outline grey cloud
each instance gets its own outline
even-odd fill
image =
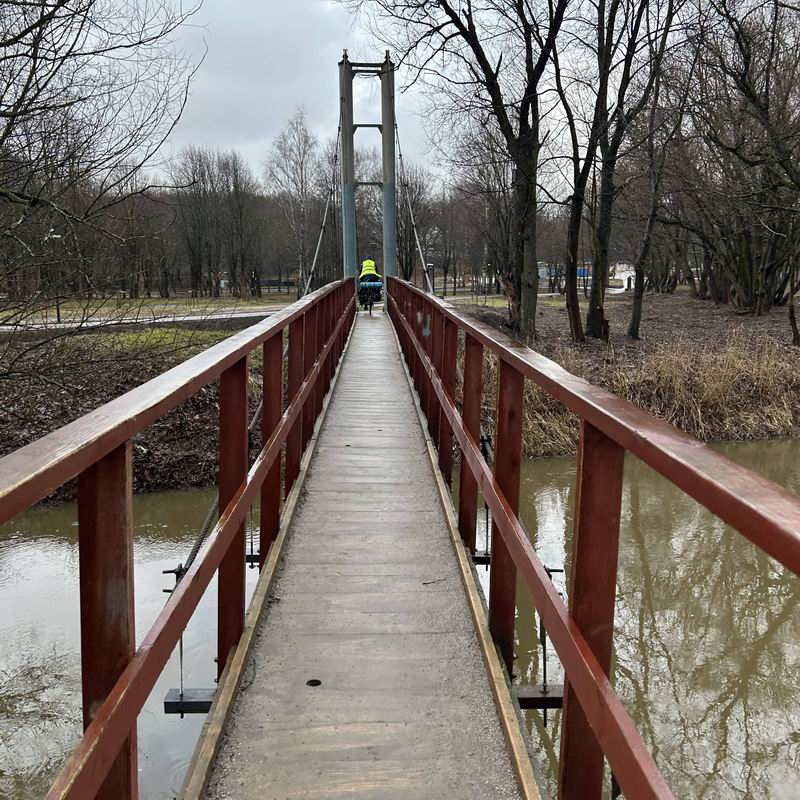
[[[180,44],[195,57],[202,55],[204,44],[209,49],[193,83],[187,107],[170,143],[176,148],[189,144],[238,149],[258,172],[272,140],[298,105],[304,106],[312,129],[322,139],[335,136],[338,117],[338,64],[344,47],[355,57],[382,60],[382,51],[370,49],[361,32],[353,28],[346,9],[325,0],[265,0],[206,0],[192,26],[183,32]],[[423,158],[424,138],[413,97],[398,95],[398,110],[407,158]],[[361,121],[378,121],[380,94],[359,82],[356,95],[356,117]]]

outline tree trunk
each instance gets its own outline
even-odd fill
[[[584,341],[585,337],[583,332],[578,295],[578,286],[577,263],[581,220],[582,216],[585,184],[583,188],[576,187],[576,191],[571,200],[570,214],[567,241],[567,251],[565,260],[566,282],[566,304],[570,326],[571,338],[576,342]]]
[[[539,278],[537,256],[537,193],[536,188],[538,153],[538,126],[534,126],[529,141],[521,143],[524,150],[524,159],[518,166],[518,232],[521,260],[518,284],[519,292],[520,331],[523,337],[531,339],[536,338],[536,317],[538,298]]]
[[[607,340],[609,335],[609,326],[604,311],[604,304],[609,272],[609,245],[612,226],[612,216],[615,191],[614,174],[616,163],[616,155],[604,155],[602,164],[598,219],[596,229],[596,250],[592,274],[591,286],[586,325],[586,334],[594,338]]]
[[[627,333],[628,337],[634,340],[638,340],[640,333],[645,279],[644,278],[644,272],[641,266],[636,265],[632,311],[629,327]]]
[[[789,311],[788,309],[790,326],[792,331],[792,342],[794,346],[800,347],[800,331],[798,328],[795,309],[796,279],[796,269],[793,260],[790,264],[790,269],[791,273],[790,278]]]

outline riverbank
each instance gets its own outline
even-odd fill
[[[42,348],[27,342],[5,349],[0,370],[0,455],[4,455],[41,437],[139,385],[232,334],[227,330],[193,330],[175,327],[121,332],[103,332],[63,337]],[[138,493],[210,485],[215,482],[217,465],[218,391],[216,381],[201,390],[134,438],[134,491]],[[72,499],[75,489],[72,481],[49,498],[56,501]],[[251,359],[252,383],[257,383],[258,359]],[[252,411],[256,408],[258,387],[254,385],[250,400]]]
[[[609,343],[592,340],[578,346],[569,341],[567,317],[562,298],[541,298],[537,318],[538,339],[530,346],[569,370],[704,441],[742,441],[800,436],[800,349],[793,347],[785,309],[776,309],[762,317],[742,316],[727,308],[677,293],[674,295],[646,295],[640,341],[634,342],[624,337],[630,314],[630,296],[610,296],[606,303],[611,332]],[[578,419],[528,381],[525,392],[524,454],[528,457],[569,455],[577,449]],[[459,307],[508,334],[504,308],[460,302]],[[495,360],[487,359],[485,377],[487,406],[493,407],[497,367]]]
[[[628,296],[611,296],[606,307],[611,325],[611,341],[571,344],[562,298],[540,298],[539,338],[532,346],[562,366],[705,441],[735,441],[800,437],[800,349],[792,347],[785,309],[777,309],[762,318],[747,317],[682,294],[646,297],[641,342],[630,342],[624,335],[630,309]],[[106,331],[62,338],[45,347],[29,342],[5,349],[0,360],[0,456],[31,442],[120,395],[230,335],[226,330],[191,330],[177,327],[137,331]],[[216,383],[212,383],[134,438],[134,488],[136,493],[211,485],[215,482],[217,465],[218,397]],[[528,381],[525,396],[524,454],[529,457],[570,455],[576,451],[579,421],[555,401]],[[508,333],[503,307],[477,305],[459,297],[458,307]],[[485,404],[493,409],[497,364],[486,358]],[[258,359],[251,366],[251,412],[258,400]],[[74,485],[68,484],[50,499],[63,500],[74,497]]]

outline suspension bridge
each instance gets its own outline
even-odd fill
[[[384,245],[385,303],[372,315],[357,311],[354,224],[346,190],[343,197],[344,278],[309,292],[297,302],[55,432],[0,460],[0,523],[13,518],[74,477],[78,481],[83,736],[57,775],[47,798],[137,798],[137,717],[211,581],[217,578],[217,686],[205,692],[181,687],[167,701],[185,714],[200,710],[207,718],[187,772],[181,798],[330,798],[547,797],[522,720],[522,710],[560,709],[559,798],[596,800],[609,793],[630,798],[670,798],[671,790],[608,678],[612,656],[624,455],[639,458],[795,574],[800,573],[800,499],[694,440],[394,275],[392,245]],[[132,438],[214,380],[219,380],[219,498],[160,615],[136,646],[133,584]],[[526,381],[534,383],[580,418],[581,431],[568,599],[559,596],[519,519],[523,397]],[[520,594],[528,594],[565,673],[564,685],[524,685],[514,669],[518,626],[534,622],[517,618]],[[381,77],[384,145],[394,148],[392,66],[388,58],[379,64],[342,63],[343,181],[351,180],[352,78],[358,70]],[[252,506],[259,507],[259,579],[249,606],[245,607],[245,521]],[[248,416],[248,358],[261,358],[261,402],[253,419]],[[491,512],[491,543],[484,553],[475,546],[480,502]],[[499,367],[497,397],[484,399],[484,369],[490,357]],[[393,163],[384,177],[384,214],[394,215]],[[489,567],[488,597],[476,579],[475,564]],[[251,459],[249,434],[259,427],[262,446]],[[494,435],[489,449],[484,426]]]

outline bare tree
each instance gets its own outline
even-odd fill
[[[299,279],[298,286],[304,286],[307,278],[308,266],[308,234],[309,216],[314,188],[318,141],[309,129],[304,110],[300,107],[291,118],[282,132],[273,141],[271,153],[265,164],[265,179],[268,187],[278,198],[294,236]]]
[[[604,311],[604,300],[609,277],[609,247],[612,229],[614,204],[619,190],[616,179],[617,164],[621,149],[634,122],[646,107],[660,72],[680,0],[665,0],[661,2],[646,0],[626,0],[622,3],[624,18],[619,26],[623,32],[615,58],[620,61],[619,75],[614,81],[616,89],[612,103],[599,107],[601,126],[599,138],[600,164],[600,181],[597,218],[595,229],[595,248],[590,296],[586,322],[586,334],[595,338],[608,338],[608,324]],[[643,137],[650,142],[656,132],[644,130]]]
[[[0,2],[0,210],[0,235],[4,242],[0,285],[8,291],[9,321],[24,323],[68,296],[89,299],[109,289],[108,265],[118,263],[112,253],[115,247],[137,248],[125,239],[132,231],[130,214],[138,207],[125,201],[153,189],[145,173],[181,114],[193,68],[173,46],[173,35],[196,9],[183,10],[166,1],[141,4],[110,0],[80,0],[70,3],[58,1],[37,3]],[[138,282],[124,279],[129,288]]]
[[[645,0],[604,0],[600,3],[581,5],[553,48],[556,87],[565,120],[570,194],[566,202],[569,212],[565,260],[567,308],[572,338],[577,342],[585,339],[578,299],[578,258],[588,183],[595,173],[598,148],[601,154],[600,214],[593,224],[594,233],[600,235],[593,244],[598,256],[595,260],[592,309],[589,316],[593,335],[606,336],[606,323],[601,307],[608,276],[608,250],[615,194],[614,175],[619,152],[630,124],[645,106],[664,52],[675,11],[674,0],[656,3]]]
[[[412,280],[418,260],[418,249],[412,223],[412,216],[421,240],[424,241],[428,238],[433,221],[433,183],[430,174],[422,168],[406,163],[400,176],[402,183],[397,201],[398,209],[397,217],[398,259],[401,276],[406,280]],[[421,263],[420,268],[424,269],[425,265]]]
[[[463,123],[464,118],[493,119],[516,170],[514,182],[514,230],[511,293],[512,325],[527,335],[534,335],[538,289],[538,268],[536,250],[537,181],[541,143],[541,83],[548,66],[551,52],[570,0],[546,2],[511,0],[476,5],[472,0],[457,4],[444,0],[392,2],[385,0],[344,0],[349,7],[372,14],[374,36],[401,52],[401,62],[411,68],[416,80],[426,83],[438,93],[435,110],[444,126]]]

